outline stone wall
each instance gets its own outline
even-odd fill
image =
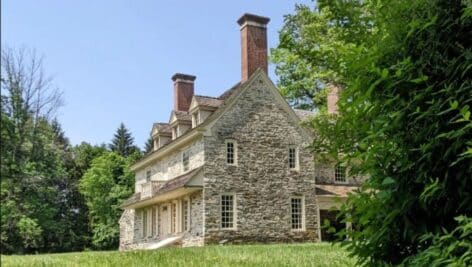
[[[186,232],[182,241],[182,247],[198,246],[202,246],[204,244],[203,235],[204,237],[203,228],[204,230],[203,223],[203,207],[202,190],[189,196],[190,200],[190,228],[187,234]]]
[[[135,187],[135,192],[140,192],[141,188],[141,184],[146,183],[146,173],[149,169],[151,172],[151,181],[164,181],[169,180],[185,173],[183,169],[182,160],[182,155],[183,151],[189,150],[190,152],[189,164],[190,170],[197,168],[204,164],[203,140],[200,139],[190,144],[185,148],[179,150],[162,159],[157,161],[146,167],[136,172],[135,179],[136,180]]]
[[[347,170],[346,177],[346,182],[342,183],[343,182],[340,183],[335,181],[335,164],[333,163],[325,163],[317,162],[315,163],[316,183],[321,184],[339,184],[358,185],[362,184],[365,179],[365,177],[354,176],[350,176],[348,171]]]
[[[298,242],[318,240],[318,227],[313,160],[312,154],[306,148],[310,139],[303,135],[300,130],[270,90],[269,85],[259,78],[240,97],[236,103],[212,126],[211,135],[205,136],[205,160],[204,177],[205,243],[217,243],[225,240],[231,243],[266,242]],[[237,230],[220,229],[220,197],[222,193],[233,193],[236,199]],[[294,196],[303,196],[305,200],[305,231],[291,231],[290,198]],[[226,150],[225,143],[227,139],[235,140],[237,147],[237,166],[226,165]],[[288,148],[295,146],[299,149],[299,170],[288,169]]]
[[[135,213],[133,209],[126,209],[123,213],[119,221],[120,237],[119,249],[120,251],[129,249],[132,245],[134,240],[134,229]]]

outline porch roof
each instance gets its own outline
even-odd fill
[[[317,184],[316,187],[316,194],[319,195],[328,196],[347,197],[349,193],[351,193],[355,191],[358,187],[357,185],[353,185],[333,184]]]
[[[168,196],[174,196],[173,192],[179,193],[191,192],[196,190],[178,190],[181,189],[190,188],[194,189],[196,188],[198,189],[203,187],[202,181],[198,180],[199,175],[202,171],[203,167],[199,167],[189,172],[179,176],[167,181],[164,181],[157,186],[153,186],[152,190],[152,194],[150,197],[142,198],[140,192],[134,194],[128,199],[123,202],[121,206],[123,208],[128,208],[135,207],[139,204],[147,204],[148,202],[152,202],[165,199]]]

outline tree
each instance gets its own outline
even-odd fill
[[[275,71],[279,79],[277,83],[279,90],[293,107],[305,109],[324,109],[326,105],[326,84],[331,83],[343,86],[347,78],[346,59],[350,54],[364,52],[359,50],[353,50],[353,48],[363,43],[372,30],[368,12],[361,1],[335,1],[319,0],[314,8],[303,5],[296,5],[294,14],[285,16],[283,26],[279,33],[279,43],[277,47],[271,50],[271,59],[276,65]]]
[[[353,223],[353,230],[348,232],[351,241],[344,242],[363,265],[382,266],[386,264],[471,266],[472,262],[471,248],[472,184],[472,123],[470,113],[472,94],[472,49],[472,5],[470,1],[423,0],[419,1],[350,1],[319,1],[319,7],[313,16],[325,16],[324,11],[335,19],[328,20],[330,27],[344,27],[355,21],[367,21],[365,34],[359,40],[358,44],[352,46],[350,54],[340,51],[344,67],[343,78],[344,90],[341,95],[339,116],[321,113],[313,120],[312,125],[316,133],[312,148],[318,157],[340,160],[350,167],[352,174],[368,176],[368,179],[357,194],[351,196],[342,210],[343,221]],[[359,6],[364,12],[352,12],[352,6]],[[317,63],[307,56],[313,65]],[[330,47],[336,51],[336,44]],[[311,51],[309,46],[304,51]]]
[[[147,154],[153,151],[154,145],[154,141],[152,137],[153,136],[149,136],[149,137],[146,141],[144,148],[145,148],[144,150],[144,154]]]
[[[124,157],[128,157],[134,153],[140,153],[140,151],[138,147],[134,145],[134,139],[129,131],[125,126],[123,123],[121,123],[115,134],[113,139],[110,145],[109,146],[111,151],[115,152]]]
[[[52,85],[52,80],[46,77],[43,70],[42,58],[37,56],[34,51],[20,50],[3,47],[1,57],[1,104],[1,141],[2,145],[1,154],[1,230],[2,252],[24,252],[57,248],[57,241],[65,229],[56,222],[61,213],[56,205],[60,197],[57,185],[67,175],[63,156],[64,149],[55,142],[56,136],[50,119],[62,102],[61,92]]]
[[[89,217],[90,223],[93,233],[93,243],[96,248],[101,249],[111,249],[118,247],[119,235],[119,227],[118,223],[122,210],[120,206],[123,200],[127,199],[133,192],[134,180],[134,176],[129,168],[133,158],[125,158],[114,152],[109,152],[93,160],[91,168],[87,170],[80,182],[80,192],[84,195],[89,211]]]

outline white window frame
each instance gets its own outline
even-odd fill
[[[172,130],[172,140],[175,140],[178,136],[178,125],[175,126],[171,128]]]
[[[183,172],[186,172],[190,170],[190,150],[187,149],[182,152],[182,168]],[[185,159],[187,155],[187,162]],[[187,164],[185,163],[186,161],[187,163]]]
[[[288,149],[288,166],[290,170],[294,170],[298,171],[299,169],[299,151],[298,147],[292,146],[291,145]],[[293,156],[295,157],[294,161],[294,165],[293,167],[289,164],[291,164],[291,151],[294,150],[294,152]]]
[[[150,169],[146,171],[146,182],[150,182],[151,180],[152,175],[152,171]]]
[[[297,232],[304,231],[305,231],[305,200],[304,196],[292,196],[289,201],[290,209],[290,225],[291,231]],[[300,201],[301,206],[300,209],[300,218],[301,216],[300,228],[294,228],[293,217],[293,213],[292,200],[294,200],[295,199],[299,199]]]
[[[232,139],[229,139],[225,140],[225,160],[227,165],[236,166],[238,165],[238,153],[237,144],[236,140]],[[231,142],[233,146],[233,163],[229,163],[228,160],[228,146]]]
[[[152,237],[152,208],[148,208],[146,209],[147,215],[147,236],[145,237]]]
[[[148,223],[147,217],[147,213],[146,209],[142,209],[141,212],[142,229],[142,238],[146,238],[147,236],[147,221]]]
[[[188,197],[182,200],[182,231],[189,231],[190,229],[190,201]],[[185,207],[186,205],[186,209]]]
[[[220,214],[220,229],[223,230],[236,230],[237,228],[237,211],[236,202],[237,204],[236,198],[236,194],[232,193],[224,193],[219,196]],[[232,211],[231,209],[232,217],[232,227],[223,226],[223,197],[227,197],[230,196],[232,197]]]
[[[347,179],[347,170],[345,166],[343,166],[339,163],[335,165],[334,170],[334,182],[337,183],[341,184],[345,184],[348,182]],[[338,177],[342,177],[344,179],[339,179]]]

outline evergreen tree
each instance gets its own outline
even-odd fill
[[[149,137],[146,141],[144,148],[145,148],[144,153],[147,154],[153,151],[154,145],[154,141],[152,137],[153,136],[149,136]]]
[[[125,126],[124,123],[121,123],[117,130],[111,143],[109,146],[110,150],[124,157],[127,157],[135,153],[141,153],[138,151],[140,151],[138,147],[134,145],[134,139],[129,131]]]

